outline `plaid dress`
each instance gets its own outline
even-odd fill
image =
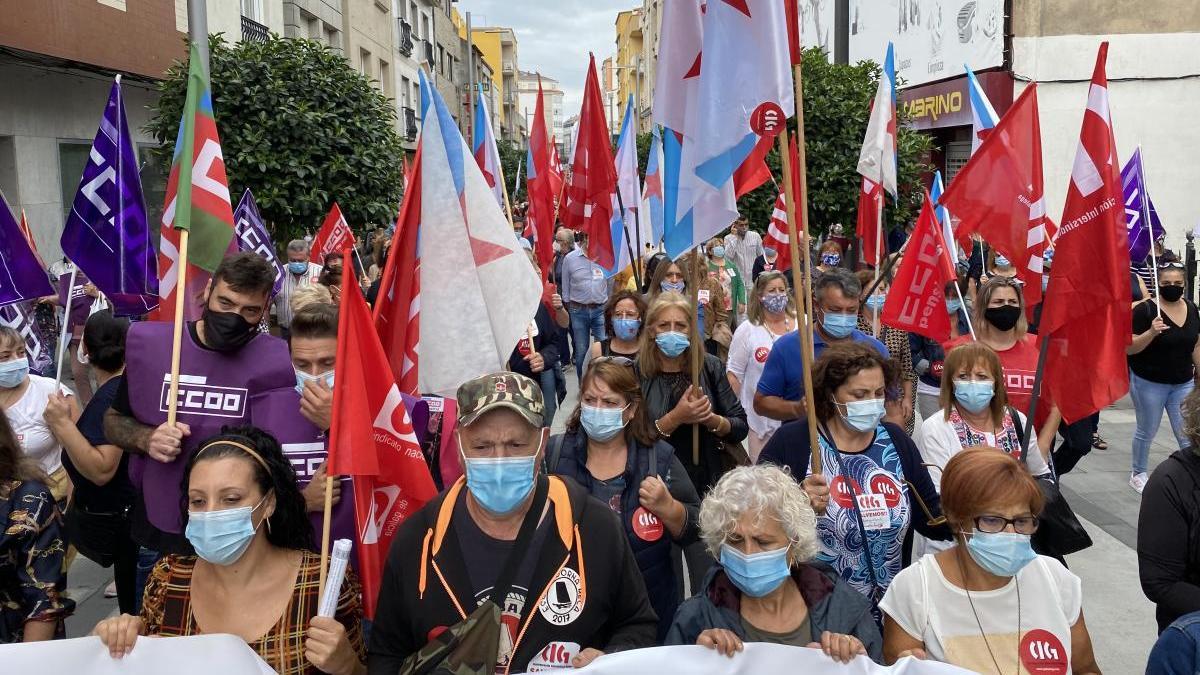
[[[249,645],[257,654],[281,675],[305,675],[321,673],[304,656],[304,646],[309,622],[317,613],[319,601],[318,593],[321,556],[311,552],[304,552],[292,597],[283,615],[267,633]],[[156,565],[146,585],[141,617],[146,627],[146,634],[164,637],[175,637],[202,634],[191,612],[190,585],[197,557],[169,555]],[[360,585],[351,570],[347,570],[334,618],[345,626],[347,637],[362,663],[366,661],[361,626],[362,614]]]

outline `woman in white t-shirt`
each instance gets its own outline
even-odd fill
[[[54,379],[31,375],[24,340],[18,332],[6,326],[0,326],[0,404],[20,443],[24,456],[37,463],[42,472],[50,479],[48,486],[56,501],[63,502],[69,492],[70,482],[61,461],[62,445],[52,433],[43,416],[47,402],[51,396],[65,396],[71,409],[71,418],[77,421],[80,412],[74,397],[68,388],[56,384]]]
[[[985,674],[1034,673],[1099,673],[1082,610],[1081,580],[1054,559],[1033,553],[1031,542],[1044,501],[1038,484],[1012,456],[989,449],[972,448],[955,455],[942,475],[941,507],[960,545],[923,559],[897,574],[880,605],[884,613],[884,657],[887,664],[909,655],[926,658]]]
[[[1020,460],[1022,447],[1021,438],[1024,434],[1025,416],[1009,406],[1001,362],[995,351],[983,343],[969,342],[954,348],[946,356],[940,394],[941,410],[923,420],[913,439],[930,471],[934,486],[940,491],[941,473],[952,457],[968,447],[983,446],[1000,450]],[[1025,462],[1032,476],[1050,474],[1050,468],[1038,445],[1036,435],[1031,433],[1025,444],[1028,450]],[[927,540],[918,534],[914,540],[914,560],[927,553],[943,550],[954,545],[954,541],[940,542]]]
[[[781,423],[757,414],[754,410],[753,399],[765,363],[776,338],[795,329],[796,310],[785,275],[779,271],[763,272],[755,282],[749,299],[748,320],[740,324],[733,336],[727,360],[727,376],[746,413],[750,430],[748,436],[750,462],[756,461],[761,450]]]

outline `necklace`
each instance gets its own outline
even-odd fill
[[[963,588],[966,593],[975,620],[990,657],[996,669],[997,675],[1003,675],[991,647],[974,604],[969,587],[965,566],[961,559],[962,551],[956,551],[956,556],[963,582]],[[1013,576],[1016,587],[1017,603],[1017,614],[1016,659],[1017,673],[1020,674],[1021,614],[1021,598],[1018,578]]]

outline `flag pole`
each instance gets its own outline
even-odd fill
[[[881,186],[878,192],[877,199],[877,228],[875,246],[875,276],[872,288],[878,287],[882,276],[880,271],[882,251],[883,213],[885,205],[884,191]],[[873,337],[878,338],[880,329],[879,313],[875,312],[872,322]]]
[[[640,290],[641,286],[641,276],[638,269],[636,252],[634,249],[627,222],[625,218],[625,209],[621,195],[619,184],[615,193],[617,198],[618,206],[620,210],[620,214],[626,247],[629,252],[631,257],[630,264],[633,269],[635,283]],[[614,250],[614,255],[619,263],[619,254]]]
[[[338,449],[337,445],[339,426],[340,391],[335,390],[331,414],[331,425],[327,435],[328,443],[325,463],[326,469],[324,492],[322,534],[320,554],[319,581],[319,597],[323,597],[327,578],[331,532],[333,475],[328,469],[330,460]],[[339,313],[338,329],[339,341],[345,339],[348,334],[349,312],[343,311]],[[343,297],[347,297],[349,276],[343,274],[342,285]],[[343,353],[340,344],[337,353],[340,357]]]
[[[73,301],[73,295],[78,267],[75,263],[71,262],[71,269],[65,303],[63,322],[56,357],[56,390],[61,383],[62,379],[63,363],[67,352],[68,338],[68,329]]]
[[[698,390],[700,389],[700,374],[701,356],[703,343],[702,330],[699,319],[699,306],[698,297],[701,275],[700,268],[701,264],[706,264],[698,246],[692,253],[692,278],[689,283],[692,305],[694,312],[692,323],[693,327],[692,344],[690,352],[692,386]],[[692,445],[692,452],[693,464],[698,467],[700,463],[700,453],[699,424],[693,424]],[[709,303],[711,308],[712,300],[710,295]]]
[[[1150,250],[1152,265],[1155,302],[1158,317],[1161,321],[1162,315],[1161,306],[1158,301],[1159,291],[1157,256],[1155,250],[1155,238],[1152,224],[1149,219],[1149,197],[1146,191],[1144,179],[1145,162],[1140,143],[1137,147],[1138,159],[1139,164],[1137,169],[1140,203],[1140,214],[1143,229],[1147,232],[1150,242]]]
[[[970,316],[970,312],[966,312],[966,304],[961,289],[957,280],[957,278],[954,283],[954,287],[960,303],[960,310],[965,317],[972,340],[977,340],[976,334],[973,327]],[[952,317],[952,320],[957,321],[957,317]]]

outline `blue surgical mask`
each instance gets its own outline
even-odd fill
[[[835,267],[839,265],[842,257],[838,254],[829,253],[821,255],[821,259],[824,264],[831,267]]]
[[[787,307],[789,299],[788,295],[784,293],[776,293],[767,295],[761,297],[762,307],[769,313],[783,313]]]
[[[957,314],[962,308],[962,303],[956,298],[948,299],[945,301],[948,312],[952,315]]]
[[[713,257],[719,258],[723,258],[725,254],[725,248],[722,246],[716,246],[711,249],[711,253]]]
[[[835,400],[836,405],[845,406],[846,412],[841,418],[852,428],[862,432],[874,431],[885,414],[885,404],[884,399],[869,399],[858,401],[852,401],[845,403],[839,403]]]
[[[995,265],[998,267],[1006,267],[1010,266],[1010,261],[1005,257],[1001,255],[997,255],[995,258]]]
[[[658,347],[663,354],[670,358],[678,357],[688,348],[690,341],[687,335],[681,332],[671,331],[667,331],[656,336],[655,341]]]
[[[994,383],[990,381],[967,381],[955,380],[953,384],[955,397],[958,403],[971,413],[980,413],[989,406],[994,396]]]
[[[468,458],[463,455],[463,459],[468,487],[475,500],[485,509],[491,513],[501,515],[510,513],[520,505],[529,495],[533,489],[537,471],[536,466],[537,452],[529,456],[490,458]]]
[[[823,312],[822,324],[822,328],[826,334],[835,339],[843,339],[849,337],[853,331],[857,326],[857,316],[853,314],[846,314],[827,312]]]
[[[868,308],[875,312],[879,312],[883,307],[885,303],[885,296],[881,295],[872,295],[867,298],[865,305],[866,304]]]
[[[600,408],[581,404],[580,422],[585,432],[590,439],[603,442],[613,438],[622,431],[626,424],[623,415],[625,408]]]
[[[745,594],[752,597],[764,597],[778,588],[792,574],[787,559],[788,547],[752,554],[745,554],[723,543],[720,554],[720,562],[727,576],[734,585]]]
[[[685,281],[674,282],[670,282],[664,279],[660,283],[661,290],[665,292],[678,292],[682,293],[685,289],[686,285]]]
[[[1031,546],[1031,536],[1012,532],[985,533],[974,530],[967,542],[967,548],[974,561],[987,571],[999,577],[1012,577],[1037,557]]]
[[[22,384],[28,376],[29,372],[29,363],[27,357],[22,356],[15,359],[4,362],[0,362],[0,388],[7,389],[12,389]]]
[[[225,566],[235,563],[244,553],[252,541],[257,530],[252,521],[252,515],[266,500],[265,496],[255,507],[248,506],[208,512],[189,512],[185,534],[199,557],[212,564]]]
[[[293,274],[298,275],[306,273],[308,269],[308,263],[303,261],[299,262],[291,261],[287,264],[289,272]]]
[[[640,329],[641,323],[640,319],[615,318],[612,322],[615,336],[624,341],[632,341],[636,339]]]
[[[305,386],[305,382],[312,381],[324,380],[331,391],[334,384],[334,377],[335,371],[331,370],[317,375],[311,375],[296,369],[296,388],[297,393],[302,394]]]

